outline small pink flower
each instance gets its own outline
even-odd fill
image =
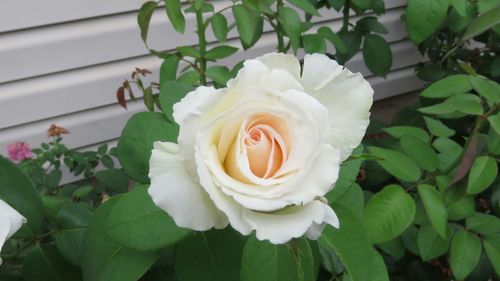
[[[10,144],[7,146],[7,150],[8,154],[10,160],[14,162],[20,162],[27,159],[31,158],[32,154],[31,148],[30,147],[27,143],[23,142],[15,142],[17,143]]]

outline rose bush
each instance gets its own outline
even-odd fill
[[[5,202],[0,199],[0,252],[6,240],[8,239],[21,228],[22,224],[26,222],[26,219],[14,209]],[[0,256],[0,265],[2,264],[2,260]]]
[[[361,142],[369,122],[369,110],[372,104],[373,90],[361,74],[352,73],[324,55],[316,54],[305,56],[302,72],[296,56],[272,53],[245,62],[235,79],[229,81],[227,88],[200,87],[190,93],[173,107],[173,118],[181,126],[177,144],[170,142],[155,142],[150,163],[151,186],[148,190],[156,205],[165,210],[179,226],[200,231],[212,228],[224,228],[228,223],[235,229],[246,236],[255,230],[257,238],[279,244],[306,234],[311,239],[317,239],[326,223],[338,228],[339,222],[334,212],[322,198],[333,186],[338,176],[339,166]]]

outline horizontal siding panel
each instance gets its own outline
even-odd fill
[[[144,0],[55,0],[33,1],[2,0],[0,12],[0,33],[5,32],[67,22],[121,13],[137,11],[140,6],[146,1]],[[392,7],[402,1],[388,1],[388,7]],[[57,12],[54,11],[56,6]]]
[[[136,13],[129,13],[81,21],[4,34],[0,34],[0,62],[0,83],[33,77],[72,69],[145,55],[147,51],[140,38],[136,18]],[[194,32],[194,19],[193,14],[187,15],[186,31],[184,35],[176,33],[168,23],[164,12],[160,9],[154,14],[151,24],[149,45],[153,48],[158,49],[171,50],[180,45],[194,45],[197,41]],[[382,22],[391,30],[386,39],[393,41],[402,39],[406,34],[400,17],[404,10],[405,0],[394,0],[387,3],[388,8],[392,8],[382,18]],[[334,26],[339,27],[341,14],[323,9],[324,17],[314,18],[323,21],[330,21],[335,19]],[[227,6],[227,1],[214,3],[220,8]],[[237,33],[234,29],[229,36],[236,37]],[[207,39],[214,40],[214,36],[210,34]],[[265,29],[270,30],[269,25]]]
[[[112,105],[73,114],[62,117],[49,119],[22,126],[0,131],[0,153],[5,154],[5,150],[7,145],[16,141],[24,141],[33,146],[39,146],[41,142],[47,141],[46,134],[46,130],[53,122],[70,130],[71,134],[65,136],[64,143],[70,148],[78,148],[115,139],[119,136],[123,127],[130,116],[137,112],[144,111],[144,106],[141,100],[138,101],[129,103],[129,109],[125,110],[117,105]],[[372,77],[368,79],[375,91],[375,100],[389,97],[406,92],[415,90],[422,87],[423,83],[415,76],[413,67],[409,67],[394,71],[389,74],[386,79],[379,77]]]
[[[29,80],[6,84],[0,87],[0,111],[4,117],[0,119],[0,128],[12,127],[39,120],[72,113],[92,108],[100,107],[116,103],[115,91],[124,79],[128,77],[131,70],[135,67],[150,69],[153,73],[149,79],[157,80],[160,62],[156,57],[149,56],[74,71],[57,74]],[[410,66],[415,64],[423,59],[414,46],[408,41],[401,41],[391,44],[394,57],[392,69],[398,69]],[[223,61],[227,65],[232,66],[239,60],[258,56],[273,50],[275,40],[273,34],[266,34],[254,48]],[[366,76],[369,72],[364,64],[361,53],[359,53],[347,64],[349,68]]]
[[[100,16],[137,10],[145,0],[54,0],[32,1],[6,0],[2,0],[0,12],[0,32],[4,32],[64,22]]]

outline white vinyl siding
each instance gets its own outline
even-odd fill
[[[136,66],[152,70],[151,80],[157,80],[161,60],[148,54],[140,38],[136,20],[136,11],[144,1],[134,0],[59,0],[29,1],[2,0],[0,4],[0,153],[5,154],[5,145],[17,141],[25,141],[34,147],[47,140],[45,131],[53,122],[68,129],[72,132],[65,137],[64,143],[69,147],[79,149],[105,142],[113,142],[119,135],[126,121],[133,113],[145,110],[142,101],[130,102],[128,111],[117,105],[115,94],[117,88]],[[400,18],[406,4],[406,0],[391,0],[386,2],[387,13],[379,20],[389,29],[386,39],[390,42],[393,53],[393,67],[386,79],[372,76],[364,65],[361,54],[357,54],[347,65],[353,71],[362,73],[368,78],[375,90],[376,100],[417,89],[423,84],[415,75],[413,69],[415,64],[423,59],[413,45],[407,40],[404,25]],[[193,15],[187,15],[185,35],[178,34],[169,26],[163,8],[158,8],[153,17],[149,34],[151,48],[171,50],[180,45],[196,45]],[[228,59],[222,62],[231,66],[244,58],[251,58],[273,50],[275,46],[275,36],[266,25],[266,32],[255,46]],[[327,25],[338,31],[341,24],[341,14],[323,9],[321,18],[316,18],[315,28]],[[228,44],[241,47],[234,29],[229,35]],[[229,5],[230,1],[214,1],[217,10]],[[207,40],[214,42],[214,36],[210,33]]]

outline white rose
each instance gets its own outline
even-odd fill
[[[326,223],[338,228],[339,222],[333,210],[320,198],[331,190],[338,176],[339,166],[359,144],[369,123],[369,112],[373,99],[373,90],[360,73],[354,74],[323,54],[306,55],[302,72],[298,60],[292,55],[272,53],[252,60],[247,60],[235,79],[229,81],[227,88],[198,87],[174,106],[174,119],[180,126],[179,143],[155,142],[151,157],[149,174],[151,181],[149,192],[155,204],[167,212],[179,226],[200,231],[216,228],[223,228],[228,224],[241,233],[248,236],[254,229],[259,240],[267,239],[276,244],[283,243],[306,234],[310,239],[317,239]]]
[[[14,209],[4,202],[5,201],[0,200],[0,252],[7,239],[8,239],[16,232],[21,228],[22,224],[26,222],[26,219]],[[3,263],[0,257],[0,265]]]

